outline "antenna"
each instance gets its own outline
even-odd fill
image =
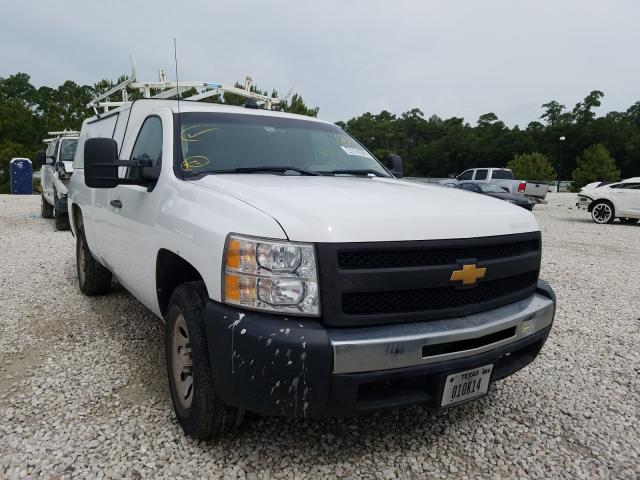
[[[182,157],[182,133],[181,122],[180,101],[181,95],[179,83],[178,67],[177,50],[177,43],[175,35],[173,38],[174,48],[174,57],[175,71],[176,81],[177,103],[177,112],[178,134],[178,145],[180,158]]]

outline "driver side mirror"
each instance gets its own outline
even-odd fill
[[[403,178],[403,171],[402,158],[396,154],[391,153],[386,156],[384,160],[384,164],[393,175],[398,178]]]
[[[122,184],[139,185],[148,187],[151,183],[155,181],[159,175],[151,165],[151,161],[125,161],[119,160],[117,142],[111,138],[91,138],[86,141],[84,147],[84,160],[85,166],[84,170],[85,184],[91,188],[112,188]],[[142,170],[145,174],[142,179],[128,178],[120,178],[118,175],[118,167],[122,166],[129,167],[143,167]]]
[[[41,151],[43,150],[37,152],[35,158],[35,162],[41,166],[44,166],[46,163],[46,156],[45,151]]]

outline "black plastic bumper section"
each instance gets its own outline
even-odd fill
[[[55,210],[57,215],[66,214],[68,213],[68,208],[67,197],[65,194],[63,197],[55,199]]]
[[[449,374],[493,363],[492,382],[514,373],[533,361],[547,339],[551,326],[521,340],[485,353],[460,359],[406,368],[354,374],[332,374],[333,353],[326,328],[316,320],[244,311],[211,301],[206,308],[206,327],[215,387],[218,394],[226,403],[261,413],[286,416],[344,416],[390,408],[418,404],[438,409],[445,378]],[[538,291],[555,301],[555,295],[546,282],[539,281]]]

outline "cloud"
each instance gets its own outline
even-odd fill
[[[89,1],[43,2],[24,0],[4,5],[0,25],[0,76],[22,71],[31,74],[35,84],[57,85],[67,79],[89,84],[128,72],[128,54],[135,54],[139,78],[156,79],[158,67],[165,67],[173,78],[173,35],[178,38],[180,78],[231,83],[249,74],[260,87],[286,92],[293,83],[308,104],[320,106],[320,117],[332,121],[343,120],[367,111],[389,110],[397,114],[417,106],[427,115],[462,116],[472,124],[482,114],[493,110],[505,123],[525,125],[540,115],[539,105],[553,98],[571,107],[593,89],[604,90],[603,111],[625,109],[640,97],[636,80],[640,75],[640,64],[634,61],[640,40],[640,30],[636,26],[640,5],[632,1],[605,3],[590,0],[490,1],[460,0],[455,2],[336,0],[309,2],[283,1],[227,3],[200,1],[180,2],[111,2],[107,5]]]

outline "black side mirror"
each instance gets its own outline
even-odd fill
[[[84,147],[84,164],[85,182],[88,187],[93,188],[113,188],[118,185],[119,181],[118,174],[118,155],[117,142],[110,138],[91,138],[86,141]]]
[[[91,188],[112,188],[122,184],[129,184],[145,186],[147,187],[159,178],[160,169],[151,166],[151,161],[146,160],[134,161],[124,161],[118,159],[118,149],[117,142],[111,138],[91,138],[86,141],[84,147],[84,168],[85,184]],[[124,178],[118,178],[118,167],[122,166],[127,167],[142,167],[142,179]]]
[[[402,158],[396,154],[391,153],[386,156],[384,161],[385,165],[394,176],[398,178],[403,178],[403,173]]]
[[[41,150],[37,152],[35,158],[35,162],[41,166],[44,166],[46,163],[46,156],[45,152]]]

